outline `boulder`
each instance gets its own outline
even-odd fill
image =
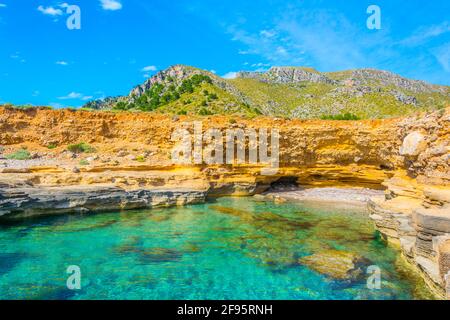
[[[300,258],[299,262],[317,272],[335,279],[344,280],[355,280],[361,278],[365,273],[363,267],[369,265],[368,261],[362,257],[350,252],[334,250],[325,250],[312,255]]]
[[[408,156],[413,157],[417,156],[421,153],[425,151],[427,147],[427,143],[424,136],[420,132],[416,131],[414,131],[406,136],[400,149],[400,154],[404,156]]]

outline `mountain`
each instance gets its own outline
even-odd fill
[[[141,84],[132,89],[128,96],[114,97],[89,102],[83,107],[98,110],[135,110],[179,114],[197,114],[201,115],[222,114],[232,114],[249,116],[260,115],[296,118],[331,118],[346,114],[356,118],[381,118],[409,114],[422,110],[431,110],[443,108],[450,105],[450,87],[430,84],[422,81],[408,79],[390,72],[371,69],[363,69],[335,72],[320,72],[312,68],[298,67],[273,67],[266,72],[239,72],[235,79],[224,79],[210,72],[188,66],[176,65],[158,73]]]

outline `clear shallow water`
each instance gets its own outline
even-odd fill
[[[43,218],[0,227],[0,299],[403,299],[426,298],[428,294],[421,281],[412,276],[396,251],[387,247],[377,236],[367,217],[361,213],[289,203],[256,202],[250,198],[222,198],[214,202],[182,208],[175,208]],[[364,258],[368,265],[378,265],[382,271],[382,290],[368,290],[365,278],[343,281],[316,272],[299,262],[300,258],[329,249],[350,252]],[[79,265],[82,275],[82,290],[69,291],[66,286],[67,275],[66,270],[69,265]]]

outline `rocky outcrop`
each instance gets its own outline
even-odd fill
[[[407,79],[391,72],[382,70],[368,69],[359,69],[352,72],[351,78],[357,83],[361,85],[367,84],[375,82],[384,86],[394,86],[398,88],[406,90],[417,93],[432,92],[448,93],[445,87],[436,85],[429,84],[423,81]]]
[[[0,211],[2,215],[29,216],[47,212],[62,213],[77,210],[86,211],[137,208],[188,203],[200,201],[207,196],[235,195],[240,196],[252,195],[263,192],[280,179],[288,179],[307,187],[323,187],[346,186],[385,189],[385,197],[372,199],[368,206],[376,226],[388,241],[399,246],[411,263],[417,267],[428,281],[443,298],[448,293],[449,281],[449,258],[450,164],[450,109],[410,118],[358,121],[287,120],[259,117],[252,119],[240,119],[231,123],[229,117],[215,116],[202,118],[204,131],[212,127],[223,132],[231,127],[242,129],[277,128],[280,133],[280,168],[276,174],[268,176],[261,175],[261,166],[244,164],[209,166],[205,165],[175,166],[170,159],[170,151],[174,145],[170,134],[181,125],[192,131],[189,123],[200,119],[181,115],[176,119],[165,115],[141,113],[118,113],[36,109],[20,110],[0,107],[0,135],[1,153],[7,155],[25,147],[37,157],[29,160],[0,160]],[[67,151],[67,145],[80,142],[90,143],[97,154],[79,154]]]
[[[151,76],[143,83],[134,87],[126,96],[109,97],[89,102],[83,107],[98,110],[109,110],[113,109],[142,111],[157,110],[161,112],[172,114],[233,114],[237,115],[250,114],[255,116],[259,114],[306,119],[327,117],[350,113],[362,118],[380,118],[398,115],[412,114],[420,110],[447,106],[450,101],[450,87],[434,85],[421,81],[408,79],[386,71],[366,69],[332,72],[320,72],[310,67],[273,67],[265,72],[255,72],[243,71],[237,73],[236,79],[225,79],[205,70],[183,65],[174,65]],[[188,84],[188,80],[200,75],[205,77],[209,80],[200,84],[209,87],[195,91],[201,85],[197,82],[193,93]],[[203,95],[204,91],[212,94]]]
[[[265,72],[241,72],[237,73],[237,78],[249,78],[254,79],[265,82],[276,83],[291,83],[308,82],[317,83],[336,84],[336,81],[328,78],[324,75],[317,71],[309,68],[291,67],[272,67],[269,71]]]
[[[448,113],[443,112],[439,114],[429,115],[415,121],[404,120],[400,125],[405,135],[399,152],[404,157],[405,171],[396,173],[394,177],[383,183],[387,187],[385,199],[373,199],[368,203],[371,216],[377,227],[387,240],[400,246],[405,255],[424,275],[430,285],[442,297],[448,297],[450,293],[448,286],[450,235],[450,151],[449,145],[450,129],[450,118]]]
[[[371,264],[366,260],[352,253],[343,251],[333,250],[325,250],[312,255],[300,258],[299,262],[320,273],[339,280],[356,280],[361,278],[366,273],[364,268]]]
[[[122,209],[122,210],[151,208],[165,206],[171,206],[193,204],[205,201],[206,192],[195,190],[148,190],[144,189],[136,190],[125,190],[121,188],[110,186],[82,187],[66,187],[56,187],[0,188],[0,218],[23,218],[31,216],[44,215],[79,212],[104,211]]]

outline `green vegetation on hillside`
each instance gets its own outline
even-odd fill
[[[320,72],[312,68],[298,67],[275,67],[266,72],[243,72],[235,79],[223,79],[209,72],[187,66],[177,65],[160,72],[142,85],[135,88],[129,96],[114,97],[89,102],[86,106],[98,110],[104,110],[142,112],[153,112],[184,115],[201,115],[205,116],[217,114],[254,116],[261,115],[286,118],[317,119],[326,118],[331,119],[350,118],[348,120],[393,117],[407,115],[422,111],[430,111],[444,108],[450,106],[450,87],[433,85],[421,81],[411,80],[386,71],[363,69],[334,72]]]
[[[338,87],[332,84],[304,82],[284,84],[269,83],[247,78],[238,78],[229,81],[252,101],[254,105],[266,115],[281,116],[286,116],[305,119],[314,118],[318,119],[324,116],[338,116],[344,114],[351,114],[363,119],[392,117],[406,115],[421,111],[430,111],[450,105],[450,96],[437,93],[414,93],[406,90],[395,88],[378,86],[374,85],[365,87],[361,90],[345,87]],[[406,103],[399,100],[404,97],[416,103]],[[401,98],[395,98],[394,92]]]
[[[31,155],[29,151],[25,149],[20,149],[13,153],[8,155],[6,155],[6,159],[13,160],[27,160],[31,159]]]
[[[88,144],[84,142],[79,142],[81,143],[73,144],[69,145],[67,148],[68,151],[75,153],[93,153],[95,152],[95,148]]]
[[[349,113],[344,113],[346,114],[332,115],[325,115],[320,118],[323,120],[359,120],[361,119],[357,116],[353,114]]]
[[[181,85],[177,87],[174,79],[169,79],[170,85],[166,86],[159,83],[154,84],[150,89],[140,96],[135,98],[134,102],[128,104],[122,101],[117,103],[114,109],[123,110],[137,109],[143,111],[153,111],[165,105],[167,105],[180,99],[182,95],[186,93],[191,94],[204,83],[211,84],[212,82],[211,78],[207,76],[199,74],[195,74],[190,78],[182,81]]]
[[[199,115],[230,114],[257,115],[259,112],[240,102],[231,94],[213,84],[211,77],[203,74],[194,74],[194,75],[178,83],[175,79],[169,78],[165,84],[157,83],[153,85],[139,97],[134,97],[134,101],[129,103],[120,100],[112,110],[130,110],[149,111],[182,115]]]

